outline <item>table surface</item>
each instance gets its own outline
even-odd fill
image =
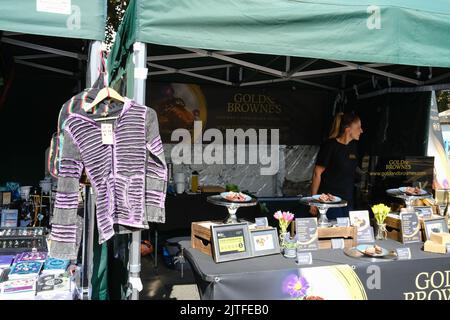
[[[190,241],[182,241],[179,243],[184,249],[185,257],[190,261],[196,272],[200,275],[203,280],[212,282],[216,277],[227,274],[238,274],[258,272],[267,272],[288,269],[295,269],[300,267],[295,263],[295,259],[288,259],[279,254],[220,263],[215,263],[212,257],[192,248]],[[345,254],[342,249],[320,249],[322,250],[312,251],[313,264],[304,267],[314,267],[344,264],[351,265],[370,264],[375,262],[390,263],[398,263],[398,260],[386,259],[376,259],[367,257],[357,258],[350,257]],[[376,241],[377,244],[389,250],[395,249],[401,247],[409,247],[411,251],[412,260],[427,259],[437,259],[436,264],[440,264],[439,259],[450,259],[449,255],[429,253],[422,250],[423,242],[403,245],[404,244],[388,239],[381,241]]]

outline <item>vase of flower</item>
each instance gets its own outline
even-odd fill
[[[294,248],[285,248],[283,254],[286,258],[296,258],[296,249]]]
[[[288,212],[277,211],[276,213],[275,211],[274,218],[279,221],[280,233],[279,237],[280,239],[280,249],[284,249],[286,244],[287,239],[289,239],[289,236],[288,227],[294,218],[294,216],[292,213]]]
[[[297,252],[297,241],[298,239],[296,235],[294,238],[291,238],[289,234],[288,233],[284,239],[283,254],[283,255],[288,258],[296,258]]]
[[[289,233],[286,231],[281,230],[280,233],[279,237],[280,249],[283,250],[285,246],[285,244],[286,240],[285,242],[286,237],[289,237]]]
[[[286,244],[284,249],[283,251],[283,255],[287,258],[296,258],[297,253],[296,250],[296,246],[292,246],[291,244]]]
[[[377,223],[377,232],[376,239],[379,240],[385,240],[387,238],[387,234],[386,223]]]
[[[377,232],[376,239],[379,240],[384,240],[387,238],[387,234],[386,223],[384,223],[385,220],[387,216],[390,211],[390,207],[387,206],[383,204],[379,204],[371,207],[377,224]]]

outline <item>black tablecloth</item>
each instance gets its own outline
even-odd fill
[[[211,257],[191,248],[190,241],[183,241],[179,244],[184,247],[185,256],[193,268],[202,299],[285,299],[292,298],[292,294],[284,293],[282,287],[285,279],[297,274],[298,278],[304,274],[309,275],[316,287],[320,289],[320,284],[316,278],[324,275],[336,273],[347,274],[343,278],[348,279],[348,274],[354,272],[356,276],[353,284],[344,289],[345,284],[339,288],[330,287],[330,290],[347,290],[347,296],[341,298],[384,299],[437,299],[450,298],[450,255],[427,253],[422,250],[423,244],[419,243],[405,245],[391,240],[386,240],[378,243],[386,249],[393,249],[406,246],[410,248],[412,256],[410,260],[377,259],[367,258],[355,258],[347,256],[342,250],[325,249],[312,252],[313,264],[306,266],[297,266],[294,259],[284,258],[281,254],[220,263],[216,264]],[[312,271],[316,272],[318,277],[310,275]],[[356,290],[360,290],[359,294],[351,293]]]
[[[193,222],[215,220],[223,220],[228,216],[228,211],[225,207],[212,204],[207,201],[207,197],[216,193],[204,193],[200,194],[191,194],[167,195],[165,204],[166,220],[165,224],[157,224],[158,231],[190,230],[192,221]],[[261,215],[258,205],[253,207],[241,208],[238,209],[237,214],[238,218],[253,219]],[[182,233],[178,233],[179,235],[183,235]]]

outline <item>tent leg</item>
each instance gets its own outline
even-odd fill
[[[145,91],[147,71],[146,66],[146,61],[147,57],[146,50],[146,46],[144,43],[136,42],[133,47],[134,68],[134,86],[133,99],[138,103],[145,105]],[[141,264],[141,256],[140,251],[141,235],[141,231],[134,231],[132,234],[132,240],[130,248],[129,275],[129,282],[131,285],[132,291],[131,296],[131,300],[139,300],[139,293],[142,289],[142,283],[140,278]]]
[[[84,207],[84,221],[82,246],[82,257],[83,273],[82,284],[83,300],[86,292],[89,300],[91,299],[91,295],[92,289],[91,282],[93,266],[93,251],[94,231],[95,205],[93,197],[93,189],[87,185],[84,189],[85,202]],[[95,42],[91,42],[89,56],[88,67],[86,71],[86,87],[91,87],[99,75],[99,69],[101,62],[100,58],[101,42],[96,40]]]
[[[132,283],[132,287],[131,300],[139,300],[139,292],[142,288],[139,288],[141,280],[140,277],[141,264],[140,263],[140,255],[141,231],[135,231],[132,233],[132,237],[130,249],[130,254],[129,275],[129,279],[136,279],[137,282],[133,281]]]
[[[156,270],[158,267],[158,229],[156,223],[155,226],[155,236],[154,253],[154,266]]]
[[[89,281],[88,277],[89,273],[88,267],[87,246],[89,219],[88,215],[89,205],[89,187],[85,185],[84,190],[84,205],[83,212],[84,220],[82,240],[82,254],[81,261],[82,265],[81,278],[81,290],[82,294],[81,298],[84,300],[89,294]]]
[[[87,246],[86,251],[87,249],[87,268],[88,290],[88,299],[91,300],[92,288],[92,284],[93,262],[93,252],[95,225],[94,221],[95,217],[95,204],[93,190],[92,188],[86,188],[89,190],[88,205],[88,223],[87,228],[88,226]]]

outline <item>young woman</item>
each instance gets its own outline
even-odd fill
[[[343,208],[335,208],[327,210],[327,216],[330,220],[339,217],[346,217],[353,206],[353,192],[355,172],[358,164],[356,143],[359,139],[362,132],[361,122],[359,117],[353,113],[340,113],[335,117],[329,139],[322,145],[318,154],[313,174],[311,189],[311,194],[329,193],[338,196],[348,202],[348,206]],[[311,207],[309,212],[314,216],[318,215],[318,211],[316,207]]]

